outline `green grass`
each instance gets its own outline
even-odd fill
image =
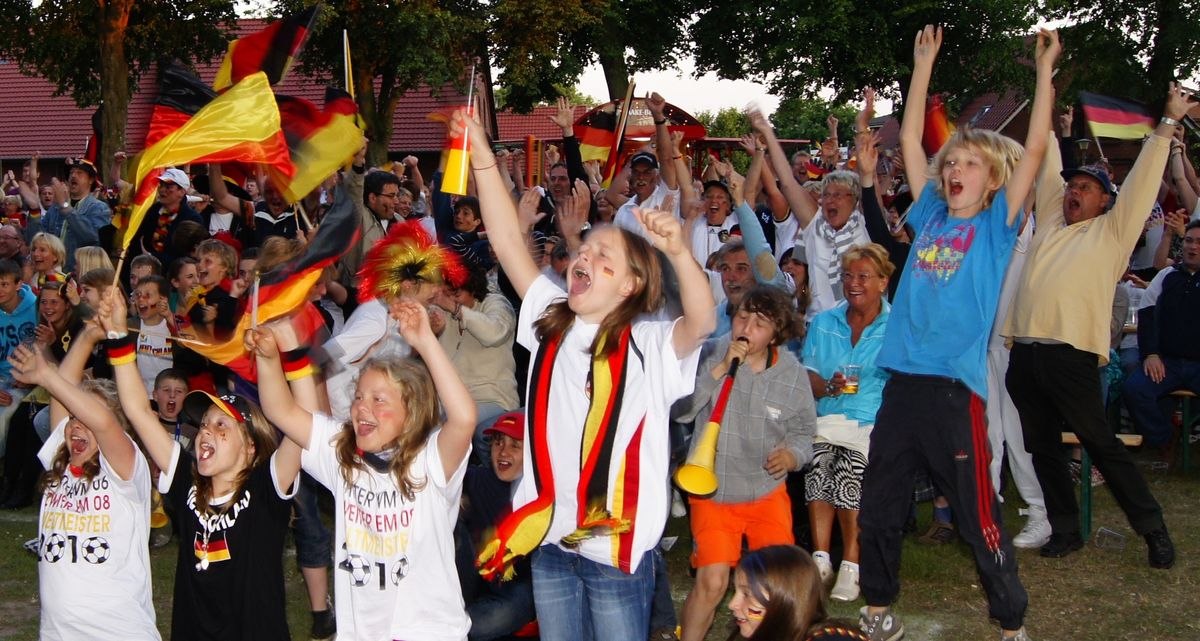
[[[1033,639],[1196,641],[1200,638],[1200,487],[1200,474],[1194,469],[1190,474],[1150,471],[1148,463],[1140,466],[1156,498],[1164,505],[1165,519],[1177,549],[1177,564],[1169,572],[1148,567],[1145,542],[1132,531],[1108,490],[1102,486],[1095,488],[1093,527],[1107,527],[1128,537],[1124,550],[1098,549],[1091,540],[1083,550],[1062,559],[1042,559],[1035,550],[1018,550],[1019,575],[1030,597],[1025,623]],[[955,641],[999,638],[999,627],[989,620],[985,595],[980,587],[969,548],[963,543],[934,547],[919,545],[911,535],[905,539],[902,559],[900,599],[894,605],[906,628],[906,639],[914,641]],[[687,574],[690,537],[685,519],[672,519],[667,532],[681,537],[667,558],[676,608],[681,609],[692,581]],[[707,640],[714,641],[727,639],[733,623],[723,602]],[[1005,523],[1011,536],[1025,521],[1016,513],[1019,499],[1009,498],[1005,505]],[[831,604],[830,615],[856,622],[862,599],[852,604]],[[917,519],[922,528],[930,522],[930,504],[924,504]]]
[[[1026,622],[1034,639],[1196,641],[1200,635],[1200,473],[1154,472],[1142,467],[1155,495],[1163,505],[1178,556],[1175,568],[1167,572],[1148,568],[1144,542],[1133,534],[1106,488],[1096,488],[1094,526],[1111,528],[1129,537],[1123,550],[1099,549],[1090,543],[1083,551],[1058,560],[1040,558],[1035,551],[1019,550],[1020,575],[1031,599]],[[998,638],[997,627],[987,620],[987,608],[968,549],[962,543],[940,547],[923,547],[908,538],[903,553],[901,598],[895,605],[913,641],[951,641]],[[19,547],[36,533],[36,508],[0,514],[0,639],[36,640],[39,610],[36,560]],[[151,553],[154,596],[160,629],[168,636],[176,548],[175,543]],[[289,548],[284,562],[288,597],[288,618],[294,639],[306,639],[310,622],[307,599],[295,562],[294,552]],[[687,570],[690,540],[685,519],[672,519],[667,533],[681,536],[668,558],[676,610],[681,608],[691,583]],[[732,623],[723,604],[708,639],[726,639]],[[856,621],[859,603],[832,606],[832,615]],[[1018,527],[1024,522],[1016,513],[1016,499],[1008,500],[1004,522]],[[929,522],[928,504],[918,519],[923,526]]]

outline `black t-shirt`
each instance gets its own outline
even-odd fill
[[[173,641],[229,641],[238,640],[273,641],[290,639],[286,618],[283,567],[284,542],[291,510],[290,498],[281,498],[275,488],[269,462],[255,468],[241,493],[220,507],[225,508],[219,515],[212,506],[208,512],[208,569],[200,570],[200,550],[204,550],[204,538],[200,518],[195,509],[195,491],[192,475],[194,460],[176,448],[178,458],[166,497],[177,513],[180,542],[175,581],[171,637]]]

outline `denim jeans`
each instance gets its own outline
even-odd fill
[[[564,551],[553,545],[543,545],[533,554],[532,561],[535,601],[541,640],[549,641],[642,641],[648,637],[650,612],[654,589],[654,551],[645,552],[635,574],[626,574],[614,567],[597,563],[576,554]]]
[[[1200,362],[1171,357],[1162,358],[1164,365],[1165,375],[1161,383],[1155,383],[1139,368],[1125,383],[1123,395],[1131,416],[1145,437],[1146,445],[1163,446],[1169,444],[1173,431],[1171,420],[1171,412],[1175,408],[1173,403],[1165,404],[1172,409],[1166,412],[1161,400],[1173,391],[1187,389],[1195,392],[1200,391]]]

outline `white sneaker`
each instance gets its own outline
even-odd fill
[[[828,558],[814,556],[813,559],[817,566],[822,584],[825,590],[829,590],[834,578],[834,573],[832,565]]]
[[[1044,511],[1031,511],[1026,523],[1022,530],[1013,538],[1012,542],[1015,547],[1024,549],[1039,548],[1045,545],[1049,542],[1052,529]]]
[[[843,561],[839,569],[836,582],[831,592],[830,597],[833,601],[846,602],[852,602],[858,598],[860,593],[859,582],[859,570]]]
[[[684,500],[678,490],[672,490],[672,502],[670,511],[670,515],[675,518],[681,518],[687,515],[687,509]]]

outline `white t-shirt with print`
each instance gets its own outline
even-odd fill
[[[172,347],[168,339],[170,334],[166,319],[161,319],[159,323],[152,325],[142,324],[138,332],[136,348],[136,360],[139,372],[149,395],[153,394],[156,376],[163,370],[172,367],[173,363]]]
[[[674,321],[637,320],[633,325],[632,340],[641,354],[641,363],[635,356],[627,367],[624,395],[613,448],[613,462],[608,470],[610,493],[608,509],[612,510],[612,490],[618,486],[623,456],[636,436],[641,444],[630,454],[638,457],[638,487],[624,490],[637,492],[636,514],[630,571],[635,571],[643,554],[658,544],[670,506],[668,425],[671,404],[693,391],[699,358],[699,346],[687,356],[677,357],[672,342]],[[577,489],[580,475],[581,437],[590,402],[586,390],[591,363],[590,346],[599,327],[577,318],[562,341],[551,378],[548,413],[548,444],[556,489],[554,517],[542,545],[556,544],[577,528]],[[521,306],[516,339],[536,356],[539,346],[533,324],[551,303],[565,299],[566,293],[541,276],[530,285]],[[608,537],[592,537],[571,550],[601,565],[616,566],[612,540]],[[523,475],[513,498],[514,510],[535,500],[534,461],[526,438]],[[645,420],[642,430],[638,430],[643,415]]]
[[[453,531],[456,522],[468,455],[463,458],[448,480],[437,447],[440,428],[434,432],[414,459],[408,474],[419,484],[413,501],[405,500],[392,477],[369,468],[357,473],[354,484],[345,485],[332,443],[343,426],[326,415],[313,415],[312,437],[302,456],[303,469],[332,492],[337,506],[334,584],[339,641],[375,641],[399,639],[430,641],[462,641],[470,628],[455,567]]]
[[[140,640],[160,640],[152,598],[148,545],[151,483],[148,462],[136,446],[132,477],[124,481],[114,472],[102,452],[99,456],[100,471],[90,482],[65,470],[58,486],[42,494],[39,518],[39,586],[41,609],[40,637],[43,641],[85,639]],[[46,469],[50,469],[60,447],[64,444],[67,418],[57,425],[37,455]]]

